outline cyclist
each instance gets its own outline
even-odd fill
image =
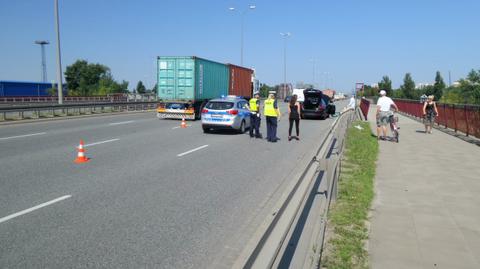
[[[380,93],[380,97],[377,102],[376,118],[377,128],[377,139],[381,139],[385,140],[387,133],[387,127],[390,123],[390,117],[394,114],[391,110],[392,105],[395,109],[395,111],[398,111],[398,108],[391,98],[386,96],[386,91],[381,89]],[[382,130],[383,136],[383,137],[379,136]]]

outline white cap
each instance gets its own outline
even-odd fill
[[[386,95],[386,91],[385,90],[381,90],[380,93],[381,96],[385,96]]]

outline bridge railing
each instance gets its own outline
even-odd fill
[[[362,98],[360,104],[360,109],[363,115],[365,120],[367,120],[367,117],[370,105],[370,101],[364,98]]]
[[[88,114],[105,113],[145,110],[154,110],[157,106],[158,102],[154,101],[149,101],[147,102],[105,102],[85,103],[81,103],[57,105],[28,105],[18,106],[0,107],[0,121],[31,119],[36,119],[44,117],[71,116],[75,116]]]
[[[126,95],[113,95],[111,96],[69,96],[63,97],[64,103],[82,103],[86,102],[90,103],[97,102],[137,102],[152,101],[156,101],[155,96],[134,96],[130,97]],[[0,97],[0,104],[30,103],[54,103],[58,102],[58,96],[13,96],[11,97]]]
[[[464,133],[468,136],[471,135],[480,138],[480,106],[476,105],[452,104],[437,103],[437,107],[439,114],[435,121],[438,126],[442,126],[453,129],[455,132],[459,131]],[[423,103],[414,100],[394,99],[395,102],[401,112],[419,119],[423,118]]]

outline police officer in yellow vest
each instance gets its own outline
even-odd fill
[[[249,133],[251,138],[256,137],[257,138],[262,138],[262,136],[259,130],[260,126],[261,119],[260,116],[260,102],[259,98],[260,96],[258,92],[254,93],[254,97],[250,99],[249,103],[250,113],[250,128]],[[254,130],[255,132],[255,136],[254,135]]]
[[[268,98],[264,103],[264,113],[266,117],[267,131],[267,140],[270,142],[276,142],[280,139],[276,137],[277,130],[277,119],[279,119],[281,115],[281,114],[274,96],[273,94],[269,94]]]

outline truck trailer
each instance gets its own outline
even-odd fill
[[[157,110],[157,117],[161,119],[187,119],[191,120],[200,119],[202,109],[209,100],[214,98],[218,98],[229,95],[240,95],[247,98],[251,97],[251,82],[252,70],[234,65],[225,64],[193,56],[159,56],[157,59],[157,87],[159,103]]]

